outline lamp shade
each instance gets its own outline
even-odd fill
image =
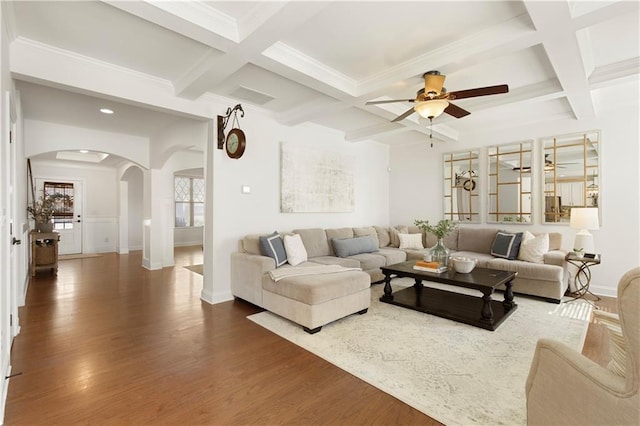
[[[574,229],[585,230],[595,230],[599,229],[598,212],[598,208],[572,208],[570,215],[570,227]]]
[[[437,100],[429,100],[421,102],[415,105],[414,109],[421,116],[425,118],[433,118],[437,117],[442,114],[449,104],[449,101],[443,100],[435,99]]]

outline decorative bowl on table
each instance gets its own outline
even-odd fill
[[[475,267],[477,263],[477,259],[475,259],[464,257],[453,257],[451,260],[454,270],[459,273],[468,273],[472,271]]]

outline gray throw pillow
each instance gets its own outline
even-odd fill
[[[280,235],[275,231],[271,234],[266,236],[259,237],[260,243],[260,248],[263,255],[270,257],[274,259],[277,267],[287,263],[287,258],[285,249],[283,241]]]
[[[332,243],[334,248],[334,251],[338,257],[344,258],[350,256],[358,254],[375,252],[379,251],[377,239],[370,235],[360,237],[341,239],[332,239]]]
[[[502,231],[498,231],[496,235],[491,250],[491,254],[496,257],[512,260],[516,259],[518,254],[522,238],[522,233],[510,233]]]

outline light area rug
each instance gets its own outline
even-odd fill
[[[183,267],[191,271],[200,275],[203,275],[203,264],[199,264],[197,265],[191,265],[185,266]]]
[[[326,325],[315,335],[306,334],[300,326],[269,312],[263,312],[247,317],[252,321],[315,354],[446,425],[498,425],[526,425],[525,384],[538,338],[547,337],[561,341],[578,351],[582,349],[591,313],[591,305],[581,300],[559,305],[524,297],[516,297],[518,309],[493,332],[400,307],[380,302],[379,298],[383,292],[383,285],[373,285],[371,306],[367,314],[350,316]],[[394,291],[414,284],[412,279],[393,279],[392,284]],[[453,287],[432,283],[424,284],[452,291]],[[495,300],[502,300],[502,293],[496,293]],[[460,289],[458,291],[474,294],[472,290]]]

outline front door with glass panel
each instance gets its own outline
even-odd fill
[[[59,232],[60,236],[60,241],[58,246],[59,254],[77,254],[82,253],[82,182],[78,181],[62,181],[47,179],[37,179],[36,186],[44,191],[47,195],[57,193],[66,196],[56,201],[53,218],[55,231]]]

